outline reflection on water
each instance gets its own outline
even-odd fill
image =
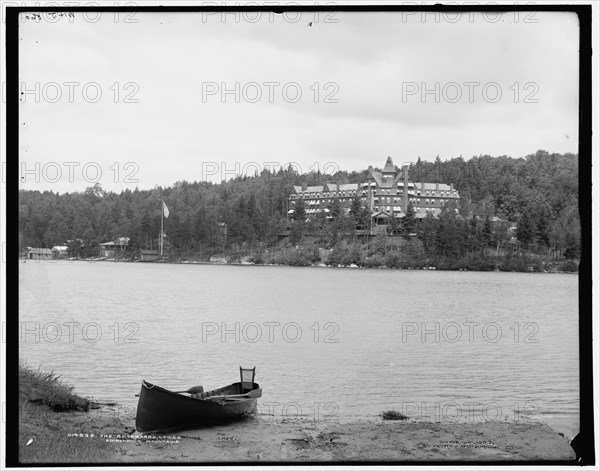
[[[493,273],[152,264],[132,263],[46,262],[20,264],[21,358],[67,377],[80,394],[134,405],[142,378],[176,391],[200,384],[209,389],[239,380],[239,366],[257,367],[257,380],[264,389],[260,413],[276,417],[301,415],[320,420],[331,416],[343,420],[374,417],[384,410],[394,409],[424,420],[458,421],[542,419],[571,436],[578,430],[578,296],[576,275]]]

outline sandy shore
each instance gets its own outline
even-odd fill
[[[125,438],[107,438],[118,444],[120,451],[115,461],[152,463],[271,462],[337,462],[360,461],[428,462],[433,461],[518,461],[575,460],[575,455],[567,440],[545,424],[500,422],[458,424],[402,421],[362,421],[350,423],[318,422],[307,420],[289,420],[278,422],[255,418],[251,418],[235,424],[163,435],[157,434],[146,436],[134,433]]]
[[[533,420],[495,422],[439,423],[412,420],[383,420],[380,416],[347,422],[338,416],[319,421],[304,417],[278,419],[268,415],[256,415],[227,425],[162,434],[142,434],[135,431],[135,409],[124,404],[88,402],[70,393],[71,388],[59,382],[57,376],[21,367],[18,440],[18,460],[11,454],[10,463],[119,464],[179,463],[183,464],[286,463],[421,462],[475,461],[480,462],[551,461],[574,462],[575,455],[566,438],[548,425]]]

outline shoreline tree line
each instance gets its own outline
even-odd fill
[[[296,184],[320,185],[326,182],[363,183],[369,171],[339,171],[332,175],[315,172],[299,174],[291,166],[274,171],[266,169],[253,177],[241,176],[221,183],[180,181],[169,187],[158,187],[148,190],[124,190],[119,193],[105,192],[99,183],[81,192],[59,194],[53,191],[19,191],[19,241],[21,248],[67,245],[72,256],[85,259],[97,255],[98,244],[122,237],[130,237],[124,258],[134,258],[140,249],[157,248],[161,214],[161,199],[168,205],[170,215],[165,224],[167,258],[204,260],[219,254],[232,261],[247,259],[256,263],[314,264],[403,267],[407,268],[492,269],[536,270],[561,266],[576,270],[576,261],[580,255],[580,219],[578,201],[578,155],[550,153],[541,150],[524,158],[475,156],[468,160],[458,157],[443,161],[439,157],[431,162],[419,160],[409,166],[409,181],[453,183],[460,196],[459,202],[446,204],[439,216],[417,219],[411,206],[401,221],[393,219],[384,232],[374,236],[369,209],[356,197],[347,215],[336,198],[329,206],[329,212],[308,216],[300,203],[294,214],[289,214],[288,198]]]

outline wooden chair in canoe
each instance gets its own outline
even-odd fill
[[[254,383],[255,375],[255,367],[251,369],[245,369],[240,366],[240,377],[242,392],[244,394],[251,391],[253,387]]]

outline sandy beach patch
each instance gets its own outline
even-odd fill
[[[278,422],[252,418],[234,424],[162,435],[132,435],[133,440],[121,443],[122,453],[118,460],[128,462],[183,463],[240,462],[317,462],[386,461],[402,462],[421,461],[518,461],[575,460],[575,455],[567,440],[545,424],[498,422],[453,424],[443,423],[396,421],[392,422],[360,421],[351,423],[315,422],[304,420],[289,420]]]

